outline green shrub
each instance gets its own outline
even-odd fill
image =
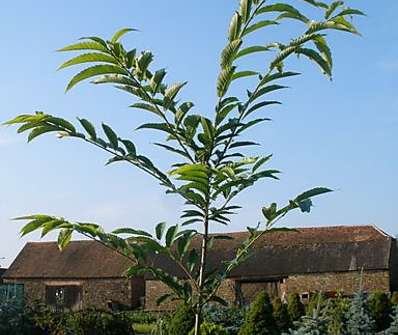
[[[216,325],[218,324],[204,322],[201,326],[199,335],[228,335],[221,325]],[[189,334],[190,335],[194,335],[194,330],[193,328]]]
[[[291,326],[291,323],[290,318],[288,312],[287,305],[282,302],[280,298],[276,298],[273,302],[273,314],[277,327],[281,332],[288,331]]]
[[[244,315],[245,309],[233,306],[223,306],[219,304],[210,304],[205,307],[203,311],[204,315],[204,322],[216,324],[222,326],[228,335],[237,335],[244,321]]]
[[[367,298],[365,293],[361,290],[354,294],[350,307],[346,315],[347,323],[347,333],[350,335],[354,335],[375,334],[375,323],[370,314],[367,302]]]
[[[244,323],[239,332],[239,335],[271,335],[278,334],[278,332],[273,314],[273,308],[268,295],[264,292],[261,292],[256,298],[254,302],[251,305],[249,310],[246,315]]]
[[[140,324],[151,324],[156,323],[156,322],[161,316],[161,314],[156,314],[151,312],[139,310],[140,311],[131,311],[123,312],[124,317],[130,320],[130,322]]]
[[[167,335],[179,335],[188,334],[194,326],[195,320],[194,312],[192,310],[189,306],[183,304],[179,305],[170,321],[168,332],[170,333]]]
[[[8,300],[10,301],[0,303],[0,334],[15,335],[30,335],[35,334],[34,326],[30,318],[29,312],[23,305],[15,300]]]
[[[376,323],[376,331],[380,331],[384,330],[389,327],[391,321],[390,317],[391,311],[391,303],[389,298],[387,294],[381,291],[375,291],[369,296],[368,302],[370,313],[372,317]]]
[[[347,334],[345,328],[346,330],[346,325],[347,321],[346,316],[350,307],[350,299],[345,298],[340,294],[335,298],[330,300],[329,312],[329,316],[328,333],[331,335],[342,335]]]
[[[299,295],[296,293],[292,293],[288,295],[288,307],[287,305],[289,317],[292,322],[297,321],[305,314],[305,308],[300,299]]]
[[[320,292],[316,292],[311,294],[308,304],[305,307],[306,315],[309,316],[313,316],[314,310],[316,310],[318,308],[318,304],[320,304],[320,307],[323,308],[325,307],[328,301],[328,300],[324,293]]]

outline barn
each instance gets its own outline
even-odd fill
[[[232,304],[249,304],[260,290],[265,290],[273,297],[279,296],[283,299],[291,292],[299,293],[304,302],[312,292],[321,291],[330,296],[340,292],[346,295],[352,295],[359,287],[360,281],[366,290],[378,289],[387,292],[398,290],[398,271],[397,240],[374,226],[336,226],[334,227],[300,228],[290,231],[276,232],[264,235],[254,246],[252,257],[235,269],[223,283],[218,294]],[[124,272],[134,263],[95,241],[74,241],[61,253],[54,242],[27,243],[3,277],[4,283],[24,284],[25,297],[28,301],[41,300],[52,306],[56,306],[61,299],[64,307],[72,310],[90,307],[103,309],[116,305],[131,309],[142,307],[148,310],[167,310],[175,307],[173,303],[156,306],[156,299],[168,292],[167,286],[148,275],[144,278],[125,279]],[[208,260],[209,269],[220,269],[224,261],[233,258],[237,248],[247,236],[248,232],[228,233],[232,240],[217,240],[210,252]],[[151,256],[151,263],[182,279],[184,275],[173,262],[160,256]]]

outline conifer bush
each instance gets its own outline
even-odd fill
[[[387,294],[381,291],[375,291],[370,295],[368,303],[370,312],[372,317],[375,321],[376,325],[376,330],[379,331],[386,330],[384,329],[388,328],[391,321],[390,317],[391,311],[391,303],[389,298]]]
[[[251,305],[249,310],[246,315],[244,323],[239,332],[239,335],[278,335],[278,331],[275,320],[273,316],[273,308],[269,297],[267,293],[263,291],[264,292],[259,293],[254,301]]]
[[[383,335],[398,335],[398,305],[395,305],[392,310],[392,315],[391,313],[390,317],[392,321],[389,327],[384,333]]]
[[[305,314],[305,308],[300,299],[299,295],[296,293],[290,293],[288,297],[288,307],[287,305],[288,312],[290,319],[292,322],[297,321]]]
[[[375,334],[376,325],[370,313],[368,306],[368,302],[366,293],[362,290],[355,293],[351,303],[350,309],[348,311],[346,316],[347,322],[347,334],[354,335],[371,335]]]
[[[276,324],[280,332],[288,331],[291,325],[289,314],[287,309],[287,305],[282,302],[280,298],[276,298],[273,302],[273,314]]]

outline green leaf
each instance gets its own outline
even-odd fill
[[[153,93],[157,93],[162,82],[167,73],[165,69],[161,69],[161,70],[156,71],[154,75],[152,76],[150,84],[151,88]]]
[[[221,57],[220,65],[222,69],[225,69],[231,66],[242,43],[242,39],[237,39],[232,41],[222,50]]]
[[[105,134],[107,137],[110,143],[112,148],[116,150],[118,149],[118,137],[111,127],[103,123],[102,126],[103,129]]]
[[[245,48],[239,51],[236,56],[235,59],[237,59],[244,56],[255,53],[268,51],[271,49],[268,47],[264,46],[260,46],[256,45],[258,46],[253,46]]]
[[[165,240],[167,248],[171,246],[178,231],[178,225],[173,225],[175,226],[171,226],[167,231]]]
[[[166,223],[164,222],[162,222],[158,224],[155,229],[157,239],[160,240],[162,239],[166,226]]]
[[[319,65],[319,66],[322,70],[324,74],[331,78],[332,74],[330,64],[326,61],[322,57],[318,52],[312,49],[304,48],[299,48],[296,52],[297,54],[306,56],[307,57],[314,62]]]
[[[164,123],[146,123],[136,128],[137,130],[144,129],[153,129],[162,131],[167,133],[171,135],[174,135],[173,131],[170,128],[168,124]]]
[[[87,120],[85,119],[79,119],[78,117],[78,120],[81,124],[85,130],[89,135],[91,139],[95,141],[97,138],[95,127]]]
[[[329,19],[330,17],[336,9],[344,5],[344,2],[342,1],[334,1],[334,2],[330,4],[329,8],[325,11],[325,19]]]
[[[30,142],[35,138],[41,135],[49,132],[60,131],[60,130],[58,127],[50,125],[45,125],[43,126],[39,126],[33,129],[28,136],[28,142]]]
[[[260,145],[258,143],[250,141],[237,141],[239,142],[235,142],[230,145],[230,148],[233,148],[245,146]]]
[[[252,172],[253,173],[259,169],[260,167],[271,159],[272,155],[268,155],[268,156],[261,158],[253,165]]]
[[[238,38],[240,32],[241,26],[241,18],[239,13],[237,11],[233,16],[230,23],[229,32],[229,40],[230,42]]]
[[[236,72],[232,77],[232,81],[237,79],[247,77],[256,76],[260,73],[253,71],[242,71],[240,72]]]
[[[67,86],[66,91],[68,91],[73,87],[80,82],[93,77],[105,74],[122,74],[126,75],[129,73],[123,69],[118,66],[110,65],[96,65],[91,67],[87,68],[79,73],[73,77]]]
[[[92,41],[93,42],[81,42],[67,46],[63,48],[56,50],[60,52],[71,51],[92,50],[100,51],[106,53],[110,53],[108,49],[103,45],[100,43]]]
[[[282,3],[276,3],[278,4],[268,5],[261,8],[257,11],[257,14],[260,14],[272,12],[281,12],[285,14],[289,14],[297,18],[298,18],[303,22],[308,23],[309,21],[310,20],[300,13],[297,9],[290,5]]]
[[[327,193],[332,192],[332,190],[328,188],[321,187],[317,187],[307,191],[301,194],[295,198],[295,201],[300,202],[307,199]]]
[[[254,105],[249,109],[247,111],[245,115],[247,116],[257,110],[261,108],[269,105],[280,104],[282,104],[278,101],[264,101],[259,103],[258,103]]]
[[[80,55],[73,58],[63,63],[58,69],[58,70],[69,67],[75,65],[87,63],[100,62],[106,63],[117,64],[117,61],[112,56],[102,53],[86,53],[81,55]]]
[[[112,230],[112,234],[127,234],[131,235],[144,236],[152,238],[152,235],[142,230],[139,230],[131,228],[120,228],[113,231]]]
[[[130,140],[126,140],[122,139],[121,141],[125,147],[129,155],[136,156],[136,149],[134,144]]]
[[[137,29],[127,28],[123,28],[115,33],[112,37],[110,41],[113,43],[118,42],[122,36],[123,37],[126,34],[133,31],[137,31]]]
[[[243,22],[245,23],[249,20],[252,6],[252,0],[241,0],[240,5],[239,13],[241,17]]]
[[[221,71],[217,81],[217,91],[218,97],[223,97],[226,93],[229,87],[233,77],[236,67],[232,66]]]
[[[350,16],[355,15],[365,16],[367,15],[363,12],[359,10],[350,8],[347,8],[336,15],[335,17],[337,17],[341,16],[350,15]]]
[[[165,94],[164,94],[166,98],[171,99],[169,100],[173,101],[179,92],[187,83],[188,82],[185,82],[181,83],[177,83],[172,85],[168,88],[166,89]]]
[[[276,21],[268,20],[263,20],[251,25],[245,29],[242,35],[243,36],[244,36],[260,29],[271,25],[276,25],[280,24]]]
[[[250,97],[250,101],[253,101],[266,94],[279,90],[283,89],[288,88],[287,86],[277,85],[270,85],[268,86],[260,88],[256,93],[255,93]]]
[[[162,115],[155,106],[150,104],[144,103],[135,103],[131,105],[128,107],[136,108],[148,111],[155,114],[159,116],[163,116]]]
[[[319,35],[314,39],[314,43],[319,52],[321,53],[329,65],[330,68],[332,68],[333,64],[332,54],[330,49],[325,38]]]
[[[62,229],[58,237],[58,242],[57,240],[58,247],[61,251],[68,245],[71,240],[73,232],[73,229]]]

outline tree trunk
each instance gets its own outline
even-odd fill
[[[208,211],[206,211],[206,216],[204,222],[204,232],[202,241],[201,252],[201,257],[199,275],[199,286],[200,292],[198,292],[198,304],[195,313],[195,328],[194,334],[199,335],[201,323],[202,313],[202,288],[203,288],[205,272],[207,256],[208,236],[209,231],[208,230]]]

